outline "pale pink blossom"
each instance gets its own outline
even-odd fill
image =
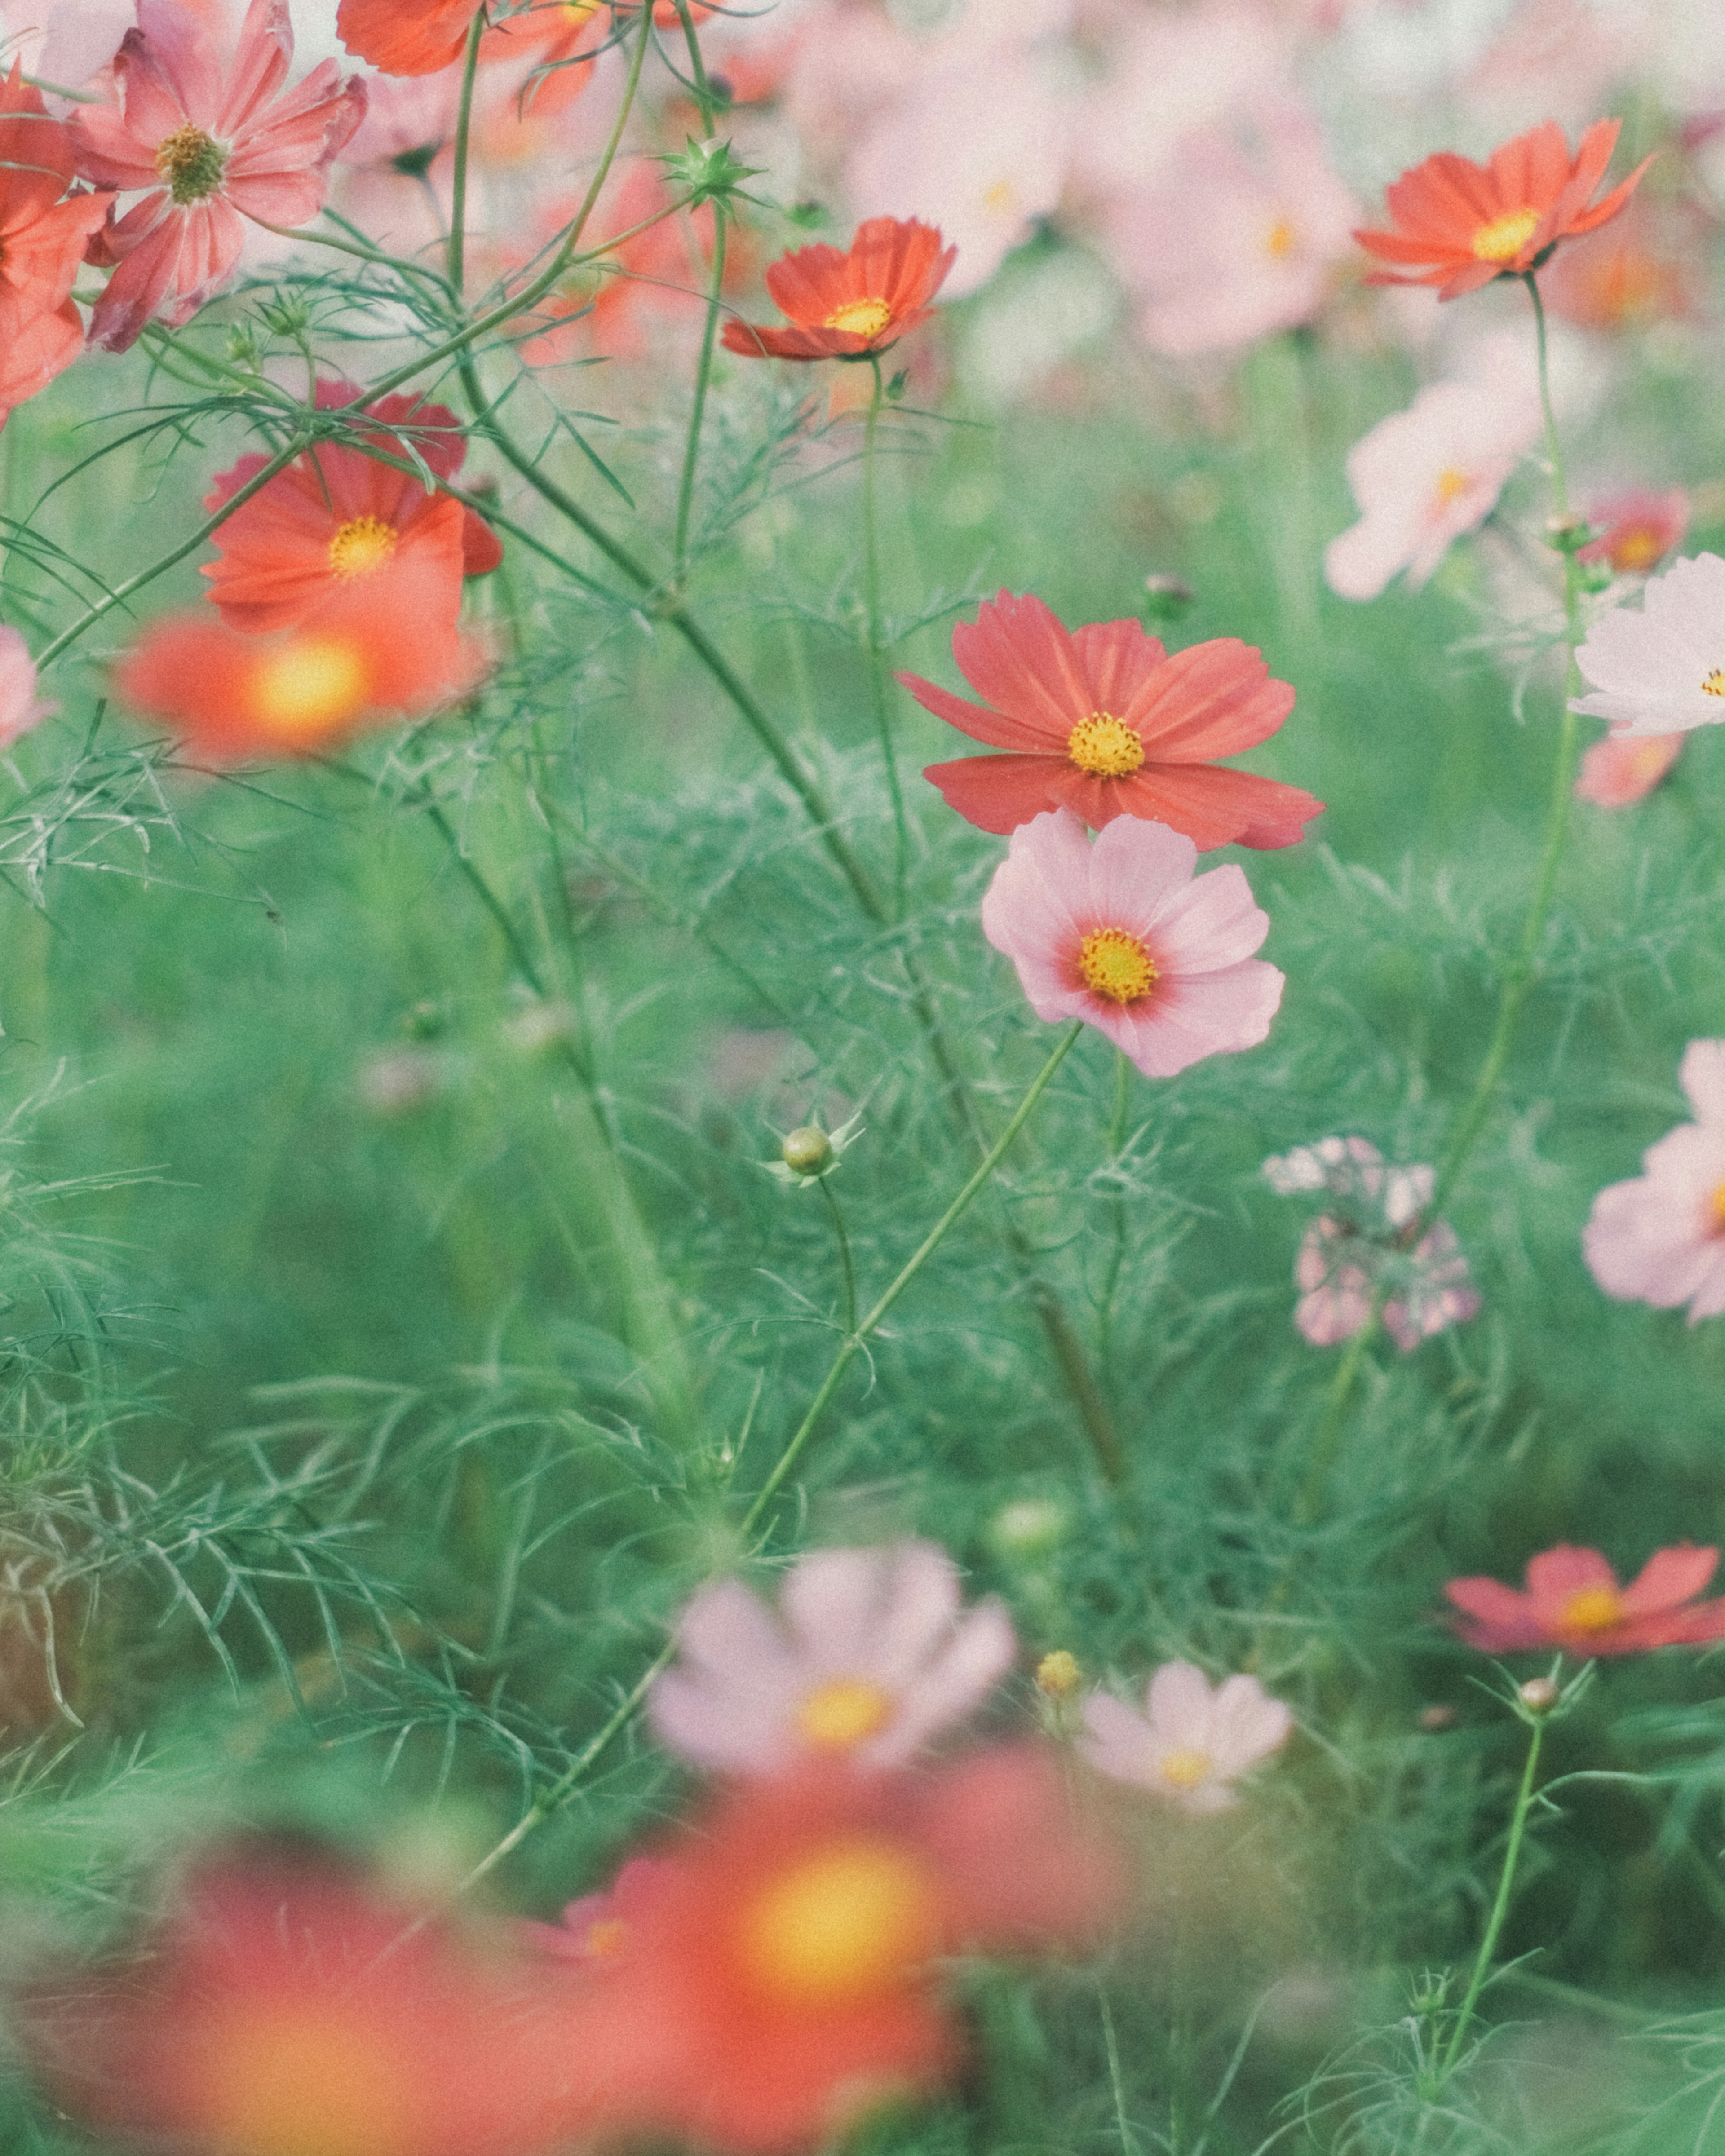
[[[1644,1152],[1642,1175],[1599,1191],[1583,1235],[1584,1255],[1597,1283],[1608,1295],[1667,1308],[1688,1304],[1690,1324],[1725,1312],[1725,1040],[1700,1040],[1688,1044],[1678,1074],[1697,1120],[1676,1127]]]
[[[1103,221],[1113,264],[1128,288],[1145,300],[1139,330],[1151,349],[1177,356],[1233,348],[1309,321],[1318,312],[1333,286],[1337,266],[1356,253],[1351,233],[1362,217],[1359,205],[1329,165],[1321,133],[1308,110],[1291,99],[1266,100],[1231,127],[1215,126],[1185,138],[1158,182],[1116,196]]]
[[[862,1768],[901,1767],[942,1732],[972,1715],[1013,1665],[1017,1645],[1005,1607],[991,1598],[965,1609],[957,1566],[933,1543],[911,1540],[886,1548],[819,1551],[800,1559],[786,1575],[775,1611],[735,1578],[701,1589],[686,1608],[678,1630],[679,1660],[655,1681],[648,1702],[649,1718],[661,1743],[695,1763],[734,1774],[775,1774],[810,1756],[848,1756]]]
[[[1664,574],[1648,582],[1640,608],[1620,605],[1596,619],[1576,654],[1579,669],[1594,692],[1571,701],[1573,711],[1608,721],[1618,736],[1640,737],[1682,732],[1725,721],[1725,559],[1707,552],[1676,561]]]
[[[1210,1814],[1232,1808],[1240,1801],[1232,1784],[1283,1744],[1293,1727],[1288,1707],[1269,1696],[1255,1676],[1235,1674],[1214,1688],[1197,1666],[1178,1661],[1159,1666],[1150,1681],[1142,1714],[1107,1693],[1095,1693],[1084,1705],[1085,1734],[1078,1750],[1099,1773],[1153,1792],[1193,1814]]]
[[[172,0],[137,0],[138,26],[128,32],[114,61],[113,102],[80,106],[71,122],[85,176],[118,192],[148,191],[103,234],[108,259],[118,264],[92,316],[91,341],[117,351],[129,347],[153,315],[178,327],[220,290],[240,261],[247,217],[273,226],[300,227],[318,213],[326,196],[328,166],[362,119],[367,91],[358,77],[343,83],[333,59],[320,63],[293,91],[281,95],[295,48],[286,0],[250,0],[231,66],[223,66],[217,39],[193,12]]]
[[[1604,808],[1620,808],[1635,803],[1652,791],[1674,767],[1686,737],[1676,732],[1670,735],[1610,736],[1591,745],[1584,753],[1574,788],[1575,796]]]
[[[37,670],[22,634],[11,626],[0,626],[0,752],[8,748],[59,707],[39,697]]]
[[[1270,928],[1239,866],[1230,864],[1195,876],[1196,849],[1192,839],[1156,822],[1118,816],[1087,844],[1083,821],[1063,807],[1036,816],[1014,831],[983,903],[982,921],[987,940],[1012,959],[1032,1010],[1046,1023],[1076,1017],[1101,1030],[1147,1076],[1166,1077],[1212,1054],[1242,1050],[1264,1040],[1280,1003],[1285,976],[1254,956]]]

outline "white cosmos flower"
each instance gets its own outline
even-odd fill
[[[1725,721],[1725,560],[1706,552],[1676,561],[1663,576],[1649,581],[1640,610],[1622,605],[1599,616],[1576,654],[1579,670],[1595,693],[1572,701],[1572,710],[1610,721],[1615,733],[1635,737],[1676,733]]]

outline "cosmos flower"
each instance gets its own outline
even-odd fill
[[[336,19],[336,33],[348,51],[388,76],[410,76],[435,74],[460,59],[480,0],[340,0]]]
[[[880,1548],[825,1550],[803,1557],[786,1575],[775,1614],[738,1580],[724,1581],[696,1594],[678,1626],[679,1661],[657,1679],[649,1699],[649,1719],[662,1743],[696,1763],[732,1773],[773,1774],[810,1756],[848,1757],[867,1768],[902,1766],[937,1735],[969,1717],[1011,1667],[1017,1645],[1005,1608],[992,1599],[964,1610],[957,1566],[933,1543],[913,1541]]]
[[[609,1889],[579,1897],[566,1905],[557,1924],[525,1920],[516,1928],[521,1941],[553,1956],[586,1965],[599,1964],[627,1950],[637,1923],[668,1869],[665,1860],[639,1856],[624,1862]]]
[[[1098,829],[1121,815],[1148,819],[1184,834],[1203,850],[1232,843],[1266,849],[1296,844],[1323,804],[1300,788],[1211,762],[1260,744],[1279,729],[1295,704],[1294,689],[1271,677],[1260,652],[1235,639],[1215,639],[1173,654],[1130,619],[1067,630],[1039,598],[1001,593],[952,633],[953,658],[986,704],[971,704],[913,675],[896,677],[928,711],[1006,753],[930,766],[924,773],[958,813],[979,828],[1004,835],[1042,811],[1065,807]]]
[[[1589,525],[1599,527],[1599,536],[1578,551],[1579,560],[1605,564],[1619,574],[1646,576],[1682,541],[1689,525],[1690,506],[1687,493],[1681,486],[1659,491],[1647,487],[1630,487],[1590,503],[1587,512]]]
[[[1256,1677],[1235,1674],[1214,1688],[1198,1666],[1178,1661],[1158,1667],[1151,1679],[1142,1714],[1107,1693],[1096,1692],[1084,1703],[1085,1734],[1077,1748],[1099,1773],[1152,1792],[1194,1815],[1232,1809],[1240,1802],[1234,1782],[1285,1743],[1293,1724],[1286,1705],[1270,1697]]]
[[[480,42],[481,61],[516,60],[529,55],[536,69],[521,94],[521,108],[548,116],[562,110],[586,90],[594,77],[595,55],[602,49],[612,22],[607,0],[529,0],[529,4],[492,23]]]
[[[83,352],[83,322],[69,295],[90,239],[104,222],[113,198],[108,193],[85,193],[64,198],[75,175],[75,156],[69,130],[48,115],[40,92],[23,80],[20,64],[15,63],[9,76],[0,80],[0,427],[11,410],[37,393]]]
[[[1584,1257],[1598,1285],[1609,1295],[1668,1308],[1688,1303],[1690,1323],[1725,1312],[1725,1040],[1699,1040],[1687,1045],[1678,1074],[1697,1120],[1676,1127],[1645,1151],[1641,1177],[1609,1186],[1597,1194],[1582,1238]]]
[[[1603,808],[1619,808],[1632,804],[1649,794],[1675,766],[1686,737],[1677,733],[1668,735],[1609,737],[1591,745],[1583,755],[1574,788],[1575,796]]]
[[[1594,693],[1572,701],[1572,710],[1609,721],[1617,735],[1635,737],[1681,732],[1725,721],[1725,560],[1710,552],[1677,560],[1664,574],[1648,582],[1640,609],[1619,605],[1598,616],[1576,654],[1578,667]]]
[[[726,348],[742,356],[798,360],[858,359],[883,352],[928,318],[932,303],[955,259],[955,248],[942,249],[941,232],[916,220],[901,221],[882,216],[860,224],[847,252],[819,244],[788,253],[768,267],[764,276],[770,296],[793,325],[781,329],[732,320],[726,323],[722,339]]]
[[[1166,1077],[1214,1053],[1244,1050],[1265,1039],[1281,997],[1284,975],[1252,956],[1268,933],[1269,918],[1255,903],[1243,872],[1231,863],[1194,877],[1196,848],[1191,839],[1159,824],[1117,818],[1090,844],[1078,816],[1065,808],[1038,815],[1016,830],[983,902],[982,920],[987,940],[1012,959],[1030,1007],[1045,1023],[1079,1017],[1111,1038],[1146,1076]]]
[[[1725,1599],[1697,1601],[1718,1566],[1718,1550],[1684,1543],[1657,1551],[1631,1584],[1621,1587],[1613,1568],[1597,1550],[1562,1544],[1533,1557],[1527,1567],[1525,1594],[1481,1576],[1453,1579],[1445,1588],[1449,1600],[1465,1614],[1457,1628],[1466,1644],[1493,1655],[1553,1646],[1583,1657],[1635,1653],[1671,1644],[1696,1644],[1725,1637]]]
[[[434,604],[451,627],[459,612],[463,576],[488,573],[501,561],[501,548],[484,520],[445,494],[429,490],[409,474],[344,444],[324,442],[278,473],[220,526],[214,540],[220,559],[203,567],[213,600],[230,627],[255,632],[290,627],[342,591],[365,588],[374,604],[385,604],[388,585],[405,572],[413,577],[419,605]],[[466,444],[451,411],[395,394],[367,407],[365,434],[388,454],[419,461],[438,479],[452,479],[463,461]],[[264,467],[267,457],[252,453],[217,478],[203,506],[216,510]],[[325,409],[352,406],[362,393],[349,383],[327,381],[318,385],[317,403]]]
[[[0,625],[0,752],[8,748],[59,707],[39,698],[37,670],[22,634],[10,626]]]
[[[1499,146],[1485,166],[1450,152],[1440,152],[1406,172],[1385,191],[1393,230],[1358,230],[1354,236],[1368,252],[1400,268],[1373,271],[1368,283],[1435,285],[1441,299],[1454,299],[1503,275],[1522,275],[1537,268],[1560,241],[1599,229],[1624,208],[1651,159],[1596,202],[1589,203],[1610,161],[1622,123],[1606,119],[1588,128],[1573,158],[1562,129],[1550,121]]]
[[[280,95],[295,48],[286,0],[250,0],[230,69],[223,69],[212,32],[177,0],[137,0],[138,27],[127,33],[113,64],[113,102],[80,106],[70,122],[83,174],[104,188],[150,191],[105,231],[103,246],[117,265],[93,312],[91,340],[116,351],[127,349],[155,314],[173,327],[186,322],[231,275],[241,254],[244,216],[275,226],[300,227],[318,213],[326,196],[329,164],[358,126],[365,110],[365,87],[357,77],[342,84],[336,61],[324,60],[293,91]]]

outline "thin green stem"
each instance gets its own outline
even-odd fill
[[[1526,272],[1525,280],[1533,310],[1536,330],[1538,385],[1555,513],[1561,518],[1569,515],[1564,462],[1550,393],[1546,315],[1535,272]]]
[[[832,1220],[840,1266],[842,1286],[843,1330],[848,1337],[857,1330],[857,1295],[852,1254],[841,1210],[830,1186],[830,1176],[824,1175],[819,1178],[819,1187]]]
[[[706,406],[721,306],[721,291],[726,264],[727,219],[724,203],[714,203],[714,259],[679,488],[674,546],[673,584],[680,592],[687,569],[689,531]]]
[[[865,422],[863,465],[865,637],[871,704],[893,814],[895,832],[894,918],[903,917],[908,867],[908,834],[906,812],[894,742],[881,613],[877,476],[877,433],[885,392],[878,356],[869,354],[873,387]]]
[[[701,114],[705,138],[711,140],[715,124],[715,100],[687,0],[673,0],[690,56],[692,85]]]
[[[1308,1527],[1319,1514],[1337,1451],[1353,1388],[1368,1348],[1379,1330],[1382,1298],[1374,1296],[1367,1319],[1348,1340],[1336,1368],[1326,1396],[1323,1413],[1315,1435],[1301,1493],[1294,1514],[1296,1525]]]
[[[1520,1851],[1534,1799],[1534,1780],[1545,1727],[1543,1720],[1532,1722],[1527,1753],[1512,1816],[1503,1863],[1496,1897],[1456,2020],[1446,2046],[1438,2054],[1435,2068],[1435,2088],[1440,2089],[1454,2070],[1471,2026],[1478,1998],[1486,1983],[1509,1907]]]
[[[486,26],[486,10],[481,6],[474,15],[468,35],[454,137],[451,218],[447,244],[447,281],[459,305],[464,289],[465,272],[465,251],[471,118],[480,41]]]

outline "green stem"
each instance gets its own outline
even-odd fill
[[[841,1210],[830,1187],[830,1176],[824,1175],[819,1178],[819,1187],[833,1222],[841,1271],[844,1331],[847,1337],[855,1333],[857,1328],[857,1296],[852,1253]]]
[[[474,15],[468,36],[454,144],[454,166],[451,218],[447,246],[447,280],[458,305],[465,287],[465,242],[471,116],[480,41],[486,25],[486,10],[481,6]]]
[[[1440,2090],[1454,2069],[1471,2024],[1477,2000],[1485,1984],[1508,1911],[1520,1851],[1534,1799],[1534,1778],[1546,1724],[1541,1719],[1532,1722],[1526,1761],[1512,1817],[1503,1864],[1497,1894],[1453,2031],[1447,2045],[1435,2061],[1435,2088]]]
[[[724,203],[715,202],[713,264],[679,489],[674,547],[673,584],[680,592],[687,568],[689,530],[705,411],[721,311],[726,248],[726,218]]]
[[[1367,1319],[1350,1337],[1335,1369],[1326,1397],[1324,1410],[1315,1436],[1294,1518],[1296,1526],[1309,1527],[1319,1513],[1338,1448],[1353,1387],[1368,1348],[1379,1329],[1382,1297],[1374,1295]]]
[[[884,386],[878,356],[868,355],[874,384],[865,423],[863,463],[865,637],[872,711],[893,813],[895,832],[894,916],[903,917],[908,867],[908,834],[904,801],[894,745],[881,615],[876,471],[878,424],[884,399]]]

